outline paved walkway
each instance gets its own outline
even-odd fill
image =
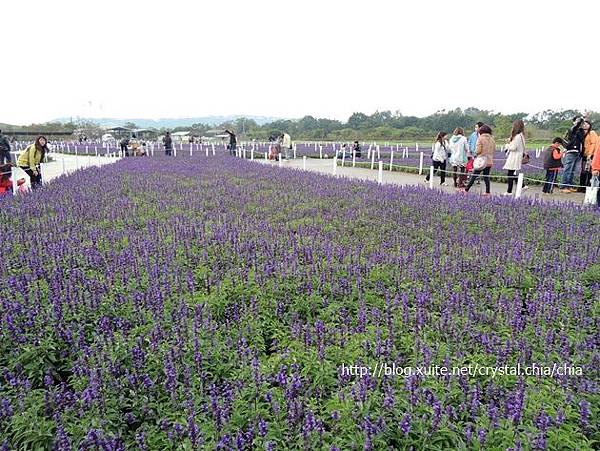
[[[569,202],[583,204],[584,194],[580,193],[563,194],[556,189],[552,195],[542,194],[542,185],[532,185],[521,192],[523,197],[562,202]],[[430,186],[425,181],[425,173],[421,175],[395,171],[383,170],[382,182],[388,184],[396,184],[402,186],[413,185]],[[349,166],[342,167],[338,165],[337,170],[337,175],[356,179],[377,181],[378,175],[378,169],[363,168],[353,167]],[[307,170],[323,173],[333,175],[333,159],[321,159],[307,158],[306,165]],[[440,177],[434,176],[434,188],[442,189],[447,192],[456,193],[457,191],[453,186],[452,176],[446,178],[447,186],[440,186]],[[496,196],[506,192],[507,186],[506,182],[491,182],[491,193]],[[302,159],[293,159],[281,162],[283,167],[302,169],[303,165]],[[485,186],[482,180],[480,185],[475,184],[467,195],[473,195],[485,193]],[[279,162],[261,160],[256,160],[264,164],[279,165]],[[516,182],[512,192],[516,192]],[[428,166],[425,170],[429,170]]]

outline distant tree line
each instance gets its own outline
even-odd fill
[[[425,117],[405,116],[398,112],[378,111],[370,115],[358,112],[351,115],[346,122],[310,116],[295,120],[283,119],[274,121],[261,126],[251,119],[241,118],[215,126],[204,124],[194,124],[191,128],[187,127],[178,128],[173,131],[191,130],[199,135],[211,129],[220,128],[233,128],[242,138],[265,140],[286,131],[296,140],[331,140],[348,141],[357,139],[362,140],[408,140],[431,139],[440,131],[452,132],[456,127],[462,127],[467,134],[472,130],[475,123],[481,121],[492,126],[497,137],[504,138],[509,136],[513,120],[525,119],[527,126],[527,134],[530,139],[547,140],[556,135],[562,136],[568,129],[574,116],[582,113],[575,110],[564,110],[558,111],[548,110],[534,114],[523,113],[503,114],[475,108],[459,109],[442,110]],[[592,121],[600,125],[600,113],[592,112],[590,116]]]
[[[286,131],[296,140],[335,140],[339,141],[362,140],[429,140],[440,131],[452,132],[456,127],[463,127],[468,134],[476,122],[481,121],[492,126],[497,137],[504,138],[509,135],[512,122],[517,119],[525,119],[527,126],[527,134],[530,139],[539,140],[551,139],[555,135],[563,136],[570,124],[573,117],[582,113],[575,110],[564,110],[558,111],[548,110],[534,114],[523,113],[503,114],[472,107],[465,109],[442,110],[426,117],[404,116],[400,112],[378,111],[370,115],[358,112],[352,114],[346,122],[309,116],[294,120],[283,119],[260,125],[251,119],[241,118],[217,125],[197,123],[191,126],[174,128],[169,131],[190,131],[196,136],[205,136],[210,130],[234,129],[241,139],[254,139],[265,140]],[[40,130],[71,131],[86,130],[90,137],[99,137],[103,132],[99,125],[88,121],[82,122],[33,124],[25,127],[18,127],[0,123],[0,128],[4,130]],[[600,113],[592,112],[590,116],[592,122],[600,124]],[[136,124],[127,122],[126,126],[136,129]],[[164,133],[168,129],[159,129],[159,133]]]

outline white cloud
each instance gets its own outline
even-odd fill
[[[599,3],[593,0],[576,2],[476,1],[346,1],[306,0],[301,2],[232,0],[224,1],[66,1],[41,2],[23,1],[4,4],[0,36],[4,49],[0,122],[23,123],[43,121],[62,116],[175,117],[220,114],[248,114],[289,117],[314,116],[346,119],[353,111],[399,110],[404,114],[426,115],[438,109],[473,106],[505,112],[536,111],[548,108],[600,109],[600,100],[594,82],[599,66],[592,50],[597,42]]]

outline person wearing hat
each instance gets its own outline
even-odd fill
[[[586,118],[583,122],[582,127],[584,134],[583,153],[581,167],[579,187],[577,192],[585,192],[585,187],[589,186],[592,177],[591,166],[592,161],[599,137],[593,129],[593,125],[590,120]]]
[[[42,178],[40,170],[40,164],[43,160],[48,149],[47,146],[47,140],[45,136],[39,135],[34,143],[28,146],[22,154],[18,157],[17,165],[26,172],[30,179],[32,189],[36,189],[42,186]]]

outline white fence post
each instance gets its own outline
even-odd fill
[[[18,187],[17,182],[18,178],[17,174],[17,170],[15,167],[11,167],[11,175],[13,191],[13,195],[17,195],[18,193]]]
[[[423,162],[424,156],[423,152],[420,152],[419,167],[419,175],[422,175],[423,169]]]
[[[254,159],[254,147],[252,147],[250,151],[251,161],[255,160]]]
[[[337,175],[337,156],[334,156],[333,161],[333,175]]]
[[[352,166],[353,167],[355,167],[356,161],[356,151],[353,150]]]
[[[322,160],[323,156],[322,150],[323,150],[321,145],[319,145],[319,151],[320,157]]]
[[[517,184],[515,195],[515,199],[516,197],[517,199],[521,197],[524,177],[523,173],[519,173],[518,175]]]
[[[307,157],[305,154],[303,157],[303,170],[306,170],[306,165]]]
[[[433,189],[433,184],[434,170],[434,166],[430,166],[429,173],[429,188],[432,189]]]
[[[378,180],[378,183],[381,184],[382,184],[383,178],[383,164],[382,160],[379,160]]]
[[[389,169],[391,173],[393,169],[393,164],[394,152],[393,147],[391,151],[390,162],[390,167]]]
[[[375,155],[375,151],[374,149],[371,153],[371,170],[375,169],[374,168]]]

